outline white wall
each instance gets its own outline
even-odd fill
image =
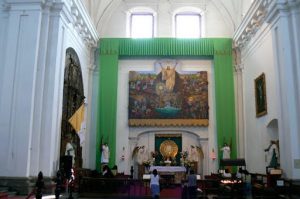
[[[128,127],[128,102],[129,98],[128,93],[128,89],[129,71],[155,71],[154,64],[157,60],[148,59],[146,60],[119,60],[118,94],[117,118],[116,151],[116,161],[119,171],[124,171],[129,175],[130,166],[134,164],[131,159],[132,150],[136,145],[140,146],[145,145],[149,152],[154,150],[154,139],[155,133],[182,133],[183,139],[182,149],[189,149],[190,144],[199,146],[202,142],[202,140],[206,140],[203,145],[205,153],[205,171],[204,169],[205,175],[216,170],[216,162],[212,162],[208,157],[212,147],[217,152],[215,119],[214,80],[214,74],[213,65],[210,60],[179,60],[180,62],[181,68],[177,67],[176,69],[180,74],[180,71],[208,71],[209,107],[209,127]],[[126,150],[127,164],[119,160],[124,146]],[[147,133],[140,136],[140,133],[150,132]],[[196,135],[200,138],[195,140],[195,136]],[[136,142],[131,142],[132,139],[136,139]],[[188,133],[186,132],[192,132],[195,134]],[[160,72],[156,70],[157,73]]]
[[[244,108],[245,114],[244,118],[245,124],[245,134],[246,144],[245,152],[247,167],[250,172],[254,172],[265,173],[265,169],[266,165],[265,160],[265,154],[264,149],[268,147],[269,143],[267,139],[267,126],[271,120],[278,117],[278,88],[276,82],[273,47],[272,42],[272,34],[269,29],[266,29],[264,35],[257,41],[248,46],[247,52],[242,52],[242,63],[244,67],[243,75],[244,74]],[[261,73],[265,73],[266,81],[266,89],[267,103],[268,115],[256,118],[254,83],[254,79],[258,77]]]
[[[300,114],[298,110],[300,110],[300,97],[299,93],[300,83],[300,58],[299,54],[300,50],[299,30],[300,14],[300,1],[287,1],[283,2],[279,0],[264,2],[256,0],[235,35],[233,39],[241,52],[241,64],[244,68],[243,72],[244,114],[245,147],[246,158],[248,167],[251,172],[255,172],[264,173],[266,164],[264,160],[264,154],[263,150],[268,146],[270,139],[279,139],[280,153],[280,167],[283,172],[283,176],[292,179],[299,179],[300,175],[300,133]],[[267,115],[257,118],[255,116],[254,79],[259,76],[263,71],[266,75]]]
[[[1,22],[6,28],[0,31],[1,37],[0,42],[1,48],[0,55],[3,60],[3,67],[1,67],[0,114],[0,127],[1,131],[0,150],[0,158],[5,163],[0,165],[0,176],[23,177],[36,176],[39,171],[43,171],[44,176],[54,176],[58,167],[59,159],[62,111],[63,85],[66,49],[70,47],[74,48],[78,55],[82,67],[82,71],[84,86],[84,93],[88,100],[91,94],[89,94],[89,83],[92,76],[88,69],[94,59],[91,47],[78,32],[75,26],[71,22],[72,20],[71,15],[67,15],[69,6],[70,5],[62,3],[44,4],[44,1],[30,0],[19,1],[10,0],[7,9],[0,13],[1,18]],[[89,158],[89,144],[83,146],[84,166],[88,166]],[[62,8],[66,9],[62,13]],[[85,114],[89,115],[89,111]]]

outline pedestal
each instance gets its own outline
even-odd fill
[[[190,169],[192,169],[196,175],[198,172],[198,162],[191,162],[191,166]]]
[[[142,179],[143,175],[145,172],[145,166],[143,165],[138,165],[138,179]]]

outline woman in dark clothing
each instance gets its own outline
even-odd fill
[[[190,199],[192,199],[196,198],[197,194],[197,177],[193,170],[190,171],[190,176],[189,174],[187,178],[188,184],[188,194]]]
[[[108,166],[109,165],[104,165],[102,173],[103,177],[110,178],[112,178],[114,176],[111,170]]]

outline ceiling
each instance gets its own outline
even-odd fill
[[[230,27],[233,33],[241,22],[244,16],[254,0],[81,0],[89,14],[98,32],[99,33],[103,27],[102,24],[110,18],[112,14],[116,11],[119,6],[133,5],[144,6],[151,5],[155,5],[158,9],[159,6],[168,4],[171,6],[177,4],[177,5],[201,7],[202,9],[209,8],[211,12],[218,12],[224,19]]]

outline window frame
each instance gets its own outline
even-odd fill
[[[177,16],[181,15],[181,16],[185,15],[186,16],[198,16],[199,18],[199,36],[197,37],[191,37],[194,38],[201,38],[203,35],[202,30],[203,32],[202,28],[203,24],[202,19],[203,17],[201,13],[195,12],[177,12],[176,14],[175,12],[174,19],[174,34],[175,38],[190,38],[188,37],[178,37],[177,28]]]
[[[155,20],[154,22],[155,18],[154,13],[150,12],[132,12],[131,14],[130,12],[129,23],[130,24],[129,31],[129,37],[132,38],[154,38],[155,32],[154,30],[155,26]],[[134,37],[132,36],[133,34],[132,32],[133,28],[132,30],[133,24],[133,19],[132,21],[133,16],[151,16],[152,18],[152,31],[151,35],[153,36],[149,37]]]

